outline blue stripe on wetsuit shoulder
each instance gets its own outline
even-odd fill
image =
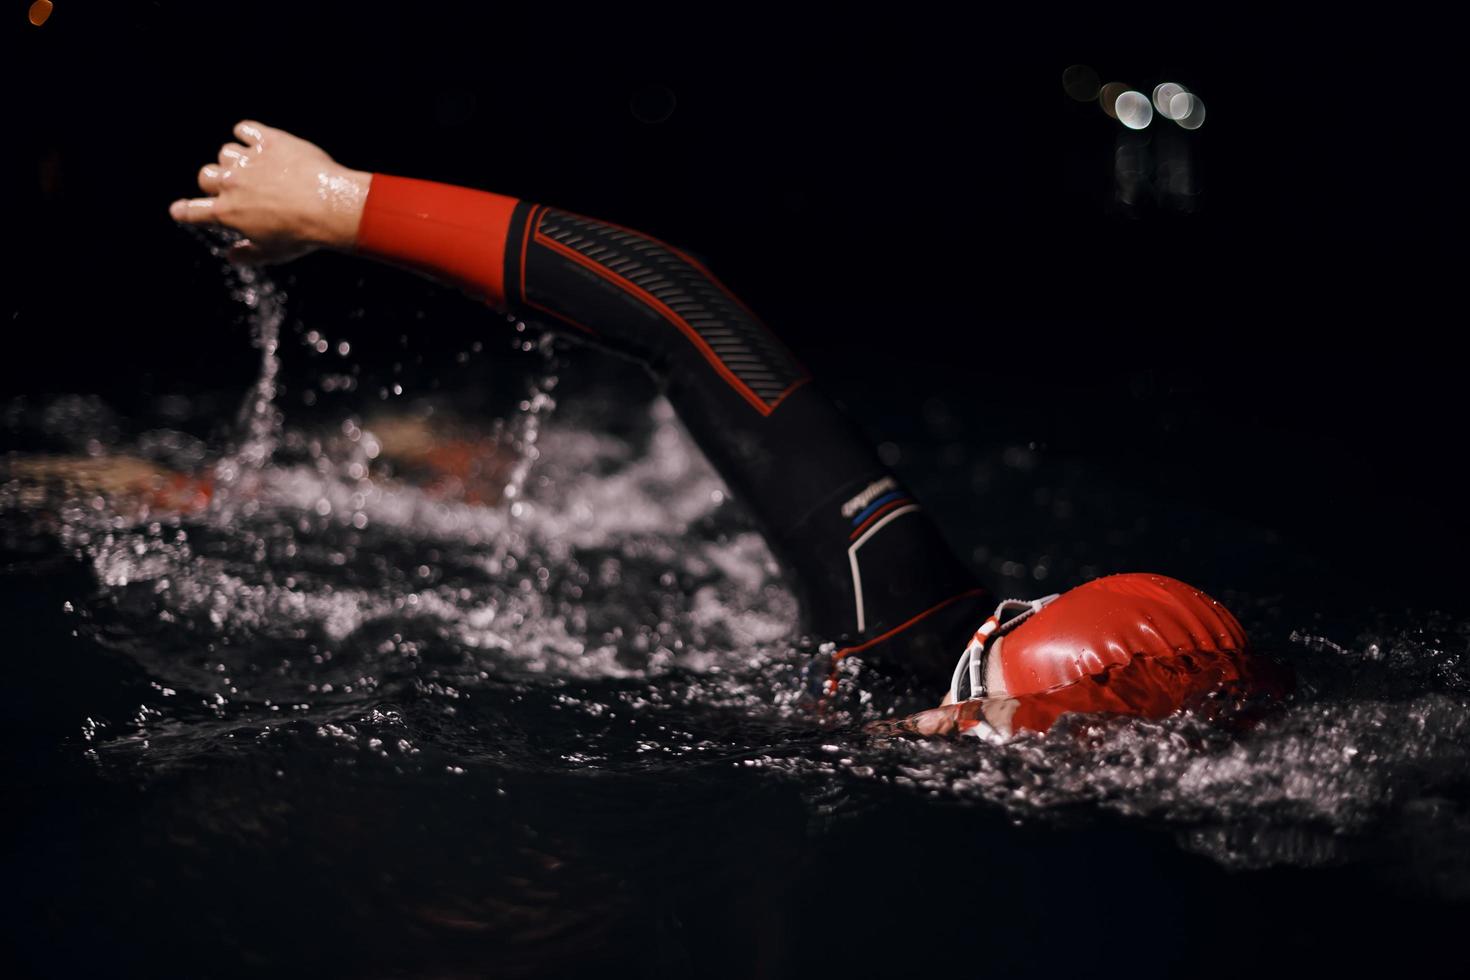
[[[904,491],[893,491],[875,500],[852,520],[853,527],[859,525],[875,511],[893,500],[906,497]]]

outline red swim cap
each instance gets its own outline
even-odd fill
[[[1022,730],[1045,731],[1065,712],[1109,713],[1161,718],[1187,707],[1203,707],[1211,714],[1242,697],[1265,693],[1280,697],[1292,689],[1290,674],[1270,661],[1248,655],[1246,634],[1234,616],[1213,598],[1186,584],[1161,575],[1132,573],[1096,579],[1055,598],[1031,604],[1039,607],[1011,628],[1000,626],[985,669],[992,706],[984,715],[1005,736]],[[962,681],[958,668],[952,694]]]
[[[1238,621],[1220,603],[1187,584],[1156,574],[1130,573],[1098,578],[1060,595],[1005,636],[1000,660],[1006,695],[1017,696],[1048,691],[1132,662],[1135,657],[1162,659],[1201,655],[1210,660],[1216,655],[1238,655],[1246,649],[1246,636]]]

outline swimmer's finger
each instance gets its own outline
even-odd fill
[[[223,171],[217,164],[205,164],[198,173],[198,185],[205,194],[216,195],[220,192],[220,182]]]
[[[219,152],[218,161],[222,166],[229,167],[239,165],[249,158],[250,152],[248,148],[240,144],[231,142],[224,144]]]
[[[233,133],[240,142],[251,148],[261,148],[269,135],[274,131],[263,124],[256,121],[247,119],[237,123],[233,129]]]
[[[218,219],[215,213],[216,197],[175,200],[170,206],[169,211],[171,217],[178,223],[196,225],[217,223]]]

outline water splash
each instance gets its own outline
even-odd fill
[[[238,443],[228,446],[215,466],[216,486],[225,491],[218,498],[221,504],[229,497],[229,490],[267,466],[281,442],[284,416],[276,401],[278,390],[280,328],[285,319],[286,297],[265,269],[231,262],[228,255],[241,236],[225,229],[200,228],[191,229],[214,257],[219,260],[231,297],[243,306],[250,328],[252,345],[260,351],[259,372],[237,415]]]
[[[284,415],[275,401],[278,393],[277,378],[280,369],[279,334],[285,314],[286,297],[266,272],[252,267],[231,265],[231,293],[249,312],[252,345],[260,351],[260,368],[256,381],[239,410],[239,424],[243,432],[243,440],[233,457],[239,467],[260,471],[267,465],[281,440]]]
[[[1277,610],[1272,601],[1237,603],[1266,647],[1291,655],[1302,683],[1298,701],[1245,732],[1226,731],[1187,715],[1164,720],[1074,718],[1046,734],[995,746],[970,739],[919,741],[866,737],[861,724],[908,710],[928,692],[888,689],[844,673],[844,698],[821,718],[798,696],[806,660],[789,645],[797,606],[765,546],[662,399],[647,412],[644,436],[625,442],[593,426],[607,406],[584,404],[537,423],[534,438],[507,422],[541,457],[513,495],[494,507],[438,497],[422,487],[346,472],[347,455],[291,464],[278,456],[261,470],[251,509],[137,526],[81,501],[62,511],[64,546],[88,557],[99,581],[99,594],[78,604],[79,630],[136,662],[153,684],[127,719],[89,710],[88,747],[100,764],[141,775],[234,752],[286,761],[311,746],[412,772],[609,770],[671,772],[694,765],[754,767],[796,782],[826,820],[896,791],[938,797],[1028,822],[1122,819],[1159,828],[1188,849],[1231,867],[1338,865],[1411,831],[1442,856],[1465,852],[1465,774],[1470,768],[1470,626],[1395,609],[1348,635]],[[1072,558],[1049,546],[1063,576]]]
[[[537,444],[543,422],[557,406],[552,393],[558,381],[556,372],[558,365],[554,337],[549,331],[541,330],[536,340],[522,339],[529,329],[525,321],[517,321],[515,327],[518,338],[515,343],[524,349],[538,349],[542,357],[542,370],[530,380],[526,397],[519,403],[517,412],[508,424],[502,419],[497,420],[495,430],[496,440],[506,446],[516,459],[502,492],[504,499],[511,501],[511,514],[518,517],[525,512],[523,498],[526,481],[540,454]]]

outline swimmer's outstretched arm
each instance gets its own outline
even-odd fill
[[[245,262],[282,261],[323,246],[403,265],[451,283],[498,308],[546,321],[565,333],[639,360],[657,377],[682,420],[738,497],[758,518],[774,551],[794,573],[813,632],[843,649],[907,660],[936,680],[945,678],[989,599],[951,553],[932,522],[836,408],[811,385],[806,370],[762,321],[692,256],[650,236],[600,220],[490,192],[345,168],[309,142],[248,120],[198,176],[204,198],[176,201],[169,210],[177,221],[225,225],[245,235],[232,257]]]

